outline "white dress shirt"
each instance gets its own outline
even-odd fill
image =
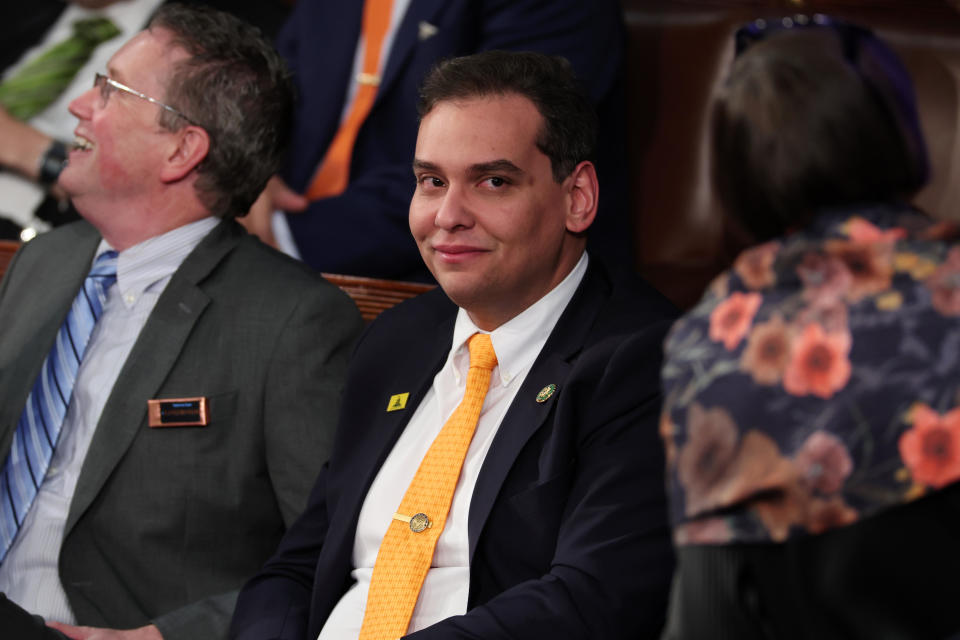
[[[136,340],[155,304],[173,274],[192,250],[219,223],[217,218],[208,217],[147,240],[120,253],[118,259],[117,283],[108,289],[104,310],[93,330],[77,374],[73,391],[51,462],[37,495],[0,569],[0,592],[30,612],[51,620],[74,623],[75,619],[59,578],[58,561],[67,515],[84,459],[110,392]],[[112,248],[105,241],[101,241],[94,257]]]
[[[149,17],[164,0],[126,0],[101,9],[88,9],[69,3],[58,19],[36,46],[24,52],[20,60],[5,71],[3,78],[11,76],[27,63],[55,44],[68,38],[73,34],[72,25],[77,20],[103,15],[111,19],[122,33],[99,45],[62,94],[44,110],[28,121],[32,127],[56,139],[70,142],[78,120],[66,110],[70,102],[92,87],[95,72],[105,72],[107,61],[130,37],[144,27]],[[0,214],[9,216],[22,227],[32,226],[41,231],[50,227],[47,223],[34,217],[34,212],[45,196],[45,190],[36,183],[13,172],[0,169],[0,192],[3,201]]]
[[[588,260],[585,252],[569,275],[550,292],[525,311],[490,333],[498,364],[492,373],[490,387],[456,487],[446,525],[438,540],[430,568],[426,576],[408,630],[414,632],[446,618],[466,612],[469,584],[468,517],[471,497],[486,454],[508,409],[560,316],[573,296],[586,271]],[[384,535],[421,461],[435,438],[464,395],[469,361],[467,338],[480,331],[461,308],[456,319],[451,350],[445,363],[378,473],[367,494],[359,517],[353,552],[353,585],[336,605],[321,632],[318,640],[355,640],[359,635],[375,560]]]

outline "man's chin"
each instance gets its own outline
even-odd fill
[[[72,199],[78,195],[78,177],[76,174],[76,167],[71,167],[69,163],[60,174],[56,183],[57,187],[68,197]]]

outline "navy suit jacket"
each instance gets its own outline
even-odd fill
[[[568,57],[598,109],[602,120],[597,163],[605,182],[600,214],[589,235],[593,254],[631,266],[623,125],[622,67],[624,38],[620,4],[613,0],[412,0],[393,42],[374,106],[359,133],[352,154],[350,185],[342,195],[313,202],[306,212],[286,216],[304,261],[321,271],[400,279],[432,280],[408,231],[407,212],[415,183],[411,169],[418,129],[416,107],[421,80],[439,59],[493,49],[531,50]],[[339,2],[331,0],[300,0],[277,39],[277,47],[292,69],[300,93],[292,145],[283,177],[294,190],[305,192],[339,126],[361,24],[363,2]]]
[[[616,284],[594,259],[575,296],[562,315],[503,420],[483,464],[469,507],[470,583],[467,612],[410,635],[414,638],[654,638],[662,626],[673,560],[666,520],[662,446],[658,437],[659,371],[662,338],[674,311],[657,293],[636,279]],[[356,349],[346,387],[334,453],[320,474],[306,511],[286,534],[276,554],[242,591],[231,627],[231,637],[246,640],[316,638],[333,607],[351,585],[352,553],[358,516],[369,486],[448,355],[457,308],[439,289],[396,307],[371,325]],[[385,412],[391,395],[410,392],[406,410]],[[537,392],[551,382],[559,389],[547,402],[536,403]]]

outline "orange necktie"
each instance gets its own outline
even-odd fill
[[[342,123],[305,194],[311,201],[337,195],[345,190],[348,182],[351,157],[356,137],[374,102],[380,81],[379,72],[382,46],[390,23],[392,0],[366,0],[362,21],[362,33],[364,40],[364,47],[362,71],[357,79],[358,85],[354,100],[347,116]]]
[[[375,563],[359,640],[393,640],[405,634],[427,572],[430,568],[436,543],[443,530],[463,463],[476,427],[497,359],[489,335],[476,333],[469,340],[470,364],[463,399],[447,421],[431,445],[408,488],[380,546]]]

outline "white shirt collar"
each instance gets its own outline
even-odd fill
[[[152,285],[172,275],[179,267],[185,258],[216,225],[220,222],[219,218],[209,216],[148,239],[119,253],[117,271],[117,286],[124,300],[137,298]],[[102,239],[95,254],[94,259],[106,251],[113,249],[106,240]]]
[[[588,253],[584,252],[570,273],[555,287],[535,303],[513,318],[491,332],[484,331],[477,327],[463,308],[458,309],[454,331],[452,347],[447,360],[456,359],[455,365],[459,365],[459,358],[465,358],[464,365],[469,361],[469,353],[466,344],[467,339],[475,333],[489,333],[499,364],[493,375],[499,375],[499,384],[506,385],[517,375],[528,370],[536,359],[562,313],[571,300],[586,272],[588,263]],[[453,371],[458,372],[462,368],[455,366]]]

